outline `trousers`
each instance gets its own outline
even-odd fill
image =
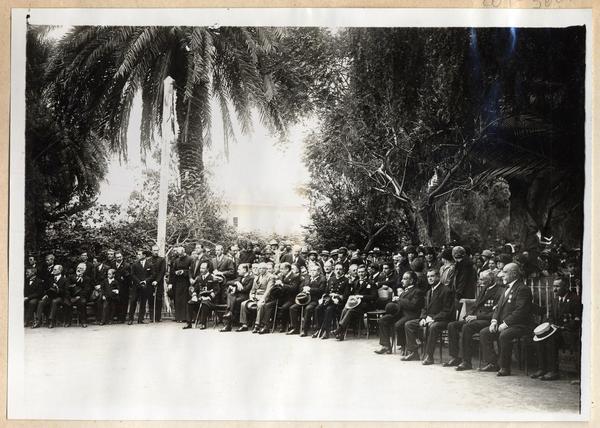
[[[521,337],[533,331],[530,327],[522,325],[514,325],[507,328],[500,332],[491,333],[488,326],[480,331],[480,345],[482,349],[482,358],[487,363],[499,364],[500,368],[510,370],[511,366],[512,350],[512,343],[513,339]],[[494,341],[498,341],[500,352],[499,358],[496,353],[493,345]]]
[[[447,328],[448,321],[433,321],[426,329],[426,335],[425,354],[432,358],[433,358],[436,343],[442,332]],[[413,319],[405,323],[406,339],[406,349],[410,352],[416,352],[418,348],[416,341],[417,338],[421,336],[423,329],[419,324],[420,319]]]
[[[462,358],[466,363],[471,363],[473,352],[473,335],[480,332],[484,327],[489,327],[490,322],[486,320],[474,320],[468,323],[462,320],[460,321],[455,321],[448,324],[449,353],[452,357],[457,358],[461,356],[460,350],[462,347]]]

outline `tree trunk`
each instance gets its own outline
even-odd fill
[[[382,226],[374,233],[371,235],[368,241],[363,250],[364,252],[368,252],[373,246],[376,241],[377,237],[381,235],[381,234],[389,225],[389,223],[387,223]]]
[[[185,191],[194,191],[202,186],[204,179],[203,148],[204,144],[203,130],[204,130],[201,105],[198,100],[193,97],[189,99],[184,99],[183,90],[177,90],[177,96],[176,111],[179,130],[177,140],[177,152],[179,160],[179,171],[181,184],[181,188]]]

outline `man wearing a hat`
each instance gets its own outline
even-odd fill
[[[346,306],[342,312],[339,327],[333,332],[338,340],[344,340],[345,333],[348,327],[352,322],[362,318],[364,313],[374,309],[378,296],[377,289],[375,285],[368,280],[366,267],[363,265],[357,267],[357,280],[351,292],[352,294],[348,299],[354,297],[355,301],[361,300],[359,304],[353,307]]]
[[[397,337],[397,345],[402,348],[406,345],[404,325],[411,320],[418,319],[424,304],[424,292],[421,287],[416,286],[417,280],[416,272],[408,271],[403,274],[402,281],[403,288],[398,288],[398,296],[393,296],[393,301],[387,304],[385,308],[386,314],[381,317],[378,321],[379,333],[381,349],[373,351],[378,354],[391,354],[392,350],[391,345],[391,338],[395,330]]]
[[[457,371],[471,370],[472,366],[471,362],[473,351],[473,342],[472,337],[482,329],[489,326],[494,309],[505,289],[496,283],[496,275],[488,269],[480,273],[479,278],[480,283],[484,287],[475,302],[471,310],[465,316],[463,320],[450,322],[448,325],[449,353],[452,358],[449,362],[444,363],[445,368],[455,366]],[[459,343],[462,343],[462,360],[459,356]]]
[[[344,268],[345,271],[347,272],[351,263],[350,264],[350,259],[348,255],[348,250],[347,248],[342,246],[337,251],[338,256],[336,261],[337,263],[341,263]]]
[[[323,271],[323,264],[319,258],[318,259],[319,253],[315,250],[310,250],[308,254],[307,267],[310,272],[311,265],[315,265],[318,266],[321,271]]]
[[[301,292],[307,293],[310,297],[310,301],[305,305],[294,303],[289,309],[289,314],[293,328],[288,334],[297,334],[300,332],[301,337],[307,336],[310,329],[315,311],[319,300],[325,292],[326,286],[326,280],[320,273],[319,265],[313,264],[309,270],[309,276],[305,278],[300,288]],[[304,306],[304,318],[301,332],[301,319],[302,306]]]
[[[330,256],[330,255],[329,251],[325,250],[322,250],[319,255],[318,259],[320,263],[324,266],[327,261],[328,263]]]
[[[480,344],[483,356],[483,361],[487,364],[479,370],[486,372],[492,372],[497,371],[497,376],[507,376],[511,374],[512,340],[531,333],[533,329],[532,322],[532,295],[530,290],[521,279],[522,275],[519,266],[515,263],[510,263],[503,267],[503,281],[506,287],[500,298],[492,316],[490,326],[482,329],[480,333]],[[496,339],[499,343],[500,353],[499,360],[494,348],[493,343]],[[499,361],[499,369],[496,362]]]
[[[559,379],[559,369],[558,360],[559,347],[575,350],[580,347],[581,318],[582,306],[578,295],[573,291],[569,290],[569,286],[566,280],[558,277],[553,284],[556,296],[552,300],[548,319],[534,330],[534,340],[538,362],[538,370],[531,377],[547,381]]]
[[[481,258],[483,259],[483,264],[481,268],[481,272],[490,269],[489,264],[489,260],[493,258],[493,254],[491,250],[487,249],[484,249],[481,254]]]
[[[333,249],[329,254],[330,258],[327,260],[335,266],[336,262],[337,264],[338,256],[338,251],[337,249]]]

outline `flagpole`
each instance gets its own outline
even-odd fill
[[[160,175],[159,202],[157,230],[157,244],[159,248],[159,255],[164,257],[166,253],[165,249],[166,241],[166,227],[167,211],[168,191],[169,173],[170,147],[174,134],[174,122],[175,118],[174,111],[174,99],[173,80],[170,76],[164,80],[163,99],[163,118],[161,126],[161,154]]]

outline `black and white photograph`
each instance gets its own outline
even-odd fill
[[[589,419],[591,346],[590,216],[591,124],[591,10],[330,9],[13,9],[11,24],[11,99],[9,253],[8,418],[73,420],[510,421],[583,421]]]

